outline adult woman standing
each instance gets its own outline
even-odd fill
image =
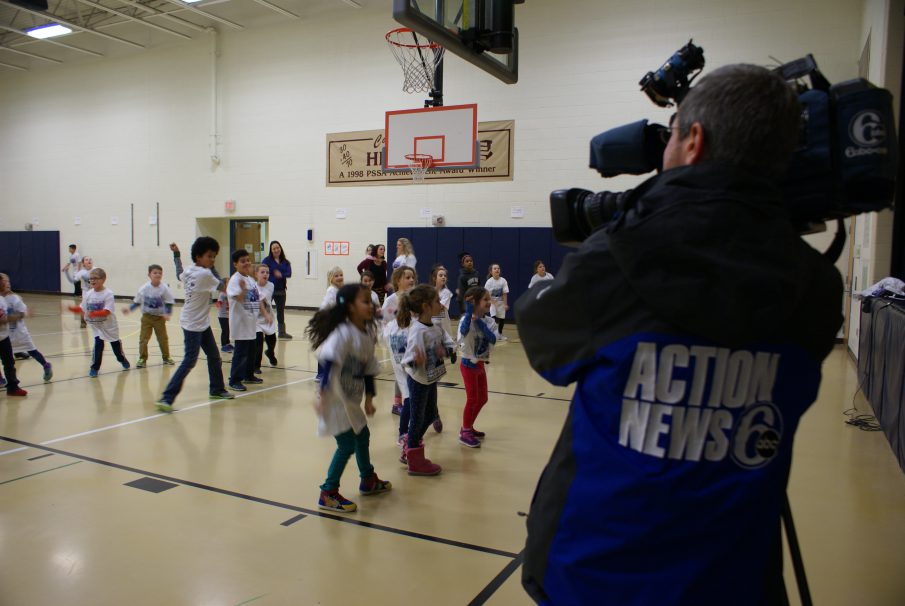
[[[415,256],[412,244],[407,238],[399,238],[397,241],[396,248],[397,256],[393,263],[393,270],[397,269],[402,266],[406,266],[416,270],[416,266],[417,260]]]
[[[269,281],[274,284],[273,301],[277,311],[278,333],[278,339],[292,339],[292,335],[286,332],[284,312],[287,294],[287,279],[291,277],[291,263],[286,257],[279,241],[272,241],[269,248],[270,254],[262,260],[268,267],[270,271]]]
[[[386,296],[387,274],[387,265],[385,257],[385,246],[381,244],[377,245],[372,245],[372,255],[364,260],[358,265],[357,269],[360,275],[365,270],[370,271],[374,276],[374,281],[372,289],[378,296],[381,306]]]

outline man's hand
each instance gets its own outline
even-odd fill
[[[373,396],[369,394],[365,397],[364,411],[365,410],[367,416],[373,416],[377,410],[373,404]]]

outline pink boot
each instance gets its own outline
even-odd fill
[[[439,474],[442,470],[441,466],[433,463],[424,457],[424,446],[407,449],[406,454],[408,462],[408,471],[409,475],[426,475],[430,476]]]

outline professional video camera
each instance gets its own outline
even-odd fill
[[[840,249],[845,238],[841,218],[865,212],[876,211],[891,207],[894,192],[897,152],[891,94],[860,78],[832,85],[819,71],[812,55],[780,66],[774,70],[796,87],[802,107],[799,148],[794,152],[781,186],[791,221],[802,234],[826,230],[824,221],[836,219],[840,229],[831,250]],[[600,133],[590,142],[590,165],[604,177],[626,174],[641,174],[660,169],[669,131],[667,127],[641,120]],[[623,209],[631,191],[594,193],[583,189],[574,188],[553,191],[550,196],[552,225],[556,240],[564,244],[578,244],[599,227],[616,218]],[[690,41],[654,72],[648,72],[640,82],[641,88],[654,103],[662,107],[681,103],[704,64],[703,50]],[[801,80],[809,78],[809,86]]]

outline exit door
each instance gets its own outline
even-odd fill
[[[232,239],[232,250],[244,249],[249,253],[255,263],[260,263],[267,254],[265,250],[266,244],[268,221],[265,219],[256,219],[252,220],[232,220],[231,241]]]

